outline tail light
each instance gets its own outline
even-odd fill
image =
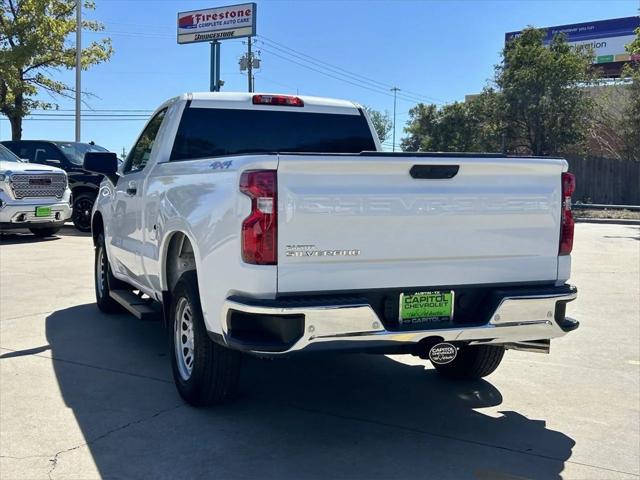
[[[273,170],[257,170],[244,172],[240,179],[240,191],[251,198],[251,214],[243,221],[241,230],[242,242],[242,257],[244,262],[252,264],[267,265],[277,265],[277,172]]]
[[[561,220],[561,227],[559,249],[559,255],[567,255],[571,253],[573,245],[574,233],[574,226],[575,224],[571,208],[571,197],[575,190],[575,176],[571,173],[566,172],[562,174],[562,197]]]

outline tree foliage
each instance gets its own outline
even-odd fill
[[[520,36],[507,44],[502,53],[503,60],[496,68],[495,83],[500,93],[502,108],[502,120],[507,127],[506,131],[508,148],[518,151],[523,150],[534,155],[545,155],[554,154],[581,143],[586,137],[593,102],[585,88],[594,82],[596,74],[592,71],[593,51],[585,47],[570,47],[563,35],[556,35],[548,46],[544,45],[545,31],[527,27]]]
[[[387,111],[383,112],[378,111],[370,107],[366,106],[364,107],[368,114],[373,124],[375,130],[381,143],[385,141],[388,137],[393,127],[392,121],[388,112]]]
[[[593,54],[589,49],[575,49],[569,46],[563,36],[556,36],[548,47],[544,45],[545,31],[528,28],[517,38],[507,44],[502,53],[502,61],[495,69],[494,86],[486,88],[483,92],[464,103],[457,102],[442,106],[419,104],[411,110],[405,131],[407,135],[402,141],[403,149],[410,151],[496,151],[505,150],[512,153],[543,155],[555,154],[582,143],[587,134],[593,102],[585,88],[593,83],[595,77],[591,67]]]
[[[432,104],[418,104],[409,111],[409,119],[404,132],[408,134],[402,141],[401,146],[404,151],[441,151],[445,152],[456,151],[462,152],[477,151],[495,151],[500,149],[501,129],[496,122],[498,105],[498,98],[493,90],[487,89],[480,95],[465,103],[456,102],[439,107]]]
[[[631,79],[631,83],[628,85],[629,93],[627,105],[623,112],[621,130],[624,141],[623,142],[627,155],[636,161],[640,161],[640,60],[636,60],[625,68],[623,75]],[[631,56],[640,56],[640,28],[635,30],[636,36],[635,40],[625,47]]]
[[[76,30],[75,0],[0,0],[0,112],[8,117],[11,123],[13,139],[20,139],[22,132],[22,118],[35,108],[49,109],[58,107],[55,102],[43,100],[37,95],[43,91],[54,96],[72,96],[74,91],[73,87],[53,77],[51,73],[58,70],[75,68],[76,45],[70,43],[70,35]],[[108,60],[113,52],[109,38],[90,42],[81,52],[81,66],[84,71],[91,66]],[[82,23],[83,30],[102,31],[103,25],[98,22],[84,19]],[[94,1],[84,1],[84,11],[95,9]]]

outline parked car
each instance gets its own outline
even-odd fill
[[[19,157],[33,163],[58,167],[67,172],[69,185],[73,194],[73,224],[81,231],[90,231],[91,212],[98,190],[99,185],[102,180],[102,176],[84,170],[82,166],[85,152],[108,152],[105,148],[92,144],[72,142],[35,140],[21,140],[19,141],[5,141],[1,143],[11,150]]]
[[[149,120],[119,172],[115,153],[87,153],[84,168],[106,176],[91,219],[95,249],[95,285],[97,306],[106,313],[124,308],[142,319],[162,310],[171,335],[171,362],[177,390],[186,401],[197,406],[220,402],[234,395],[243,353],[272,357],[316,350],[345,350],[417,355],[431,361],[438,372],[450,378],[471,379],[487,376],[499,366],[506,349],[549,352],[550,340],[578,328],[578,322],[565,315],[566,306],[578,293],[569,283],[573,230],[570,198],[575,185],[566,160],[473,153],[394,153],[381,151],[374,128],[363,109],[353,102],[323,98],[241,93],[193,93],[165,102]]]
[[[0,145],[0,231],[28,228],[35,236],[44,237],[54,235],[72,215],[71,200],[71,192],[68,185],[66,172],[58,168],[44,165],[40,166],[33,165],[23,161],[2,145]]]

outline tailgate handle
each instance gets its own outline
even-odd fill
[[[411,177],[415,179],[449,179],[454,177],[458,173],[459,165],[414,165],[410,170]]]

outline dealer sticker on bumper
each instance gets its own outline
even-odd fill
[[[400,304],[399,321],[401,325],[444,322],[450,321],[453,315],[453,309],[454,291],[432,291],[430,292],[421,292],[408,295],[404,294],[400,294]]]

